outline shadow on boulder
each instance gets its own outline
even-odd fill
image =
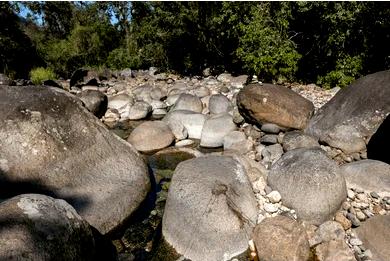
[[[378,160],[390,164],[390,155],[388,151],[390,147],[390,116],[387,116],[387,117],[379,127],[375,134],[372,136],[367,146],[367,157],[370,159]]]

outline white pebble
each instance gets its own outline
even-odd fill
[[[269,213],[274,213],[278,211],[278,207],[276,205],[268,203],[265,203],[264,206],[264,210],[268,212]]]
[[[266,196],[269,198],[269,199],[271,203],[276,203],[280,202],[281,198],[281,196],[279,192],[277,191],[273,191],[271,192]]]

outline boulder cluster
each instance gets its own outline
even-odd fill
[[[69,81],[51,81],[45,86],[11,86],[3,77],[0,83],[0,221],[0,259],[62,260],[162,260],[223,261],[251,260],[390,261],[390,156],[387,152],[390,129],[390,70],[365,76],[343,89],[323,90],[314,85],[281,85],[261,83],[244,75],[236,76],[226,73],[217,76],[185,77],[160,72],[155,68],[145,71],[98,72],[84,69],[77,70]],[[141,222],[137,218],[140,212],[147,212]],[[151,200],[154,208],[148,209],[145,204]],[[143,226],[152,223],[152,230]]]

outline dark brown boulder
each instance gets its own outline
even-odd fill
[[[248,121],[261,124],[268,123],[273,123],[285,128],[300,129],[304,129],[308,122],[314,111],[314,105],[309,101],[293,91],[285,87],[271,84],[250,84],[240,91],[237,97],[237,104],[240,112]]]

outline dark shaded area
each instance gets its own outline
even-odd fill
[[[371,138],[367,146],[367,157],[370,159],[378,160],[390,164],[390,155],[389,151],[390,145],[390,116],[387,116],[387,117],[380,126],[376,132]]]
[[[38,179],[26,179],[22,181],[18,180],[16,181],[9,178],[2,172],[0,172],[0,202],[7,199],[22,194],[30,194],[28,193],[46,195],[54,198],[58,198],[63,199],[75,208],[78,212],[90,204],[89,198],[84,197],[71,197],[69,196],[65,197],[61,195],[53,188],[49,186],[45,185]]]

